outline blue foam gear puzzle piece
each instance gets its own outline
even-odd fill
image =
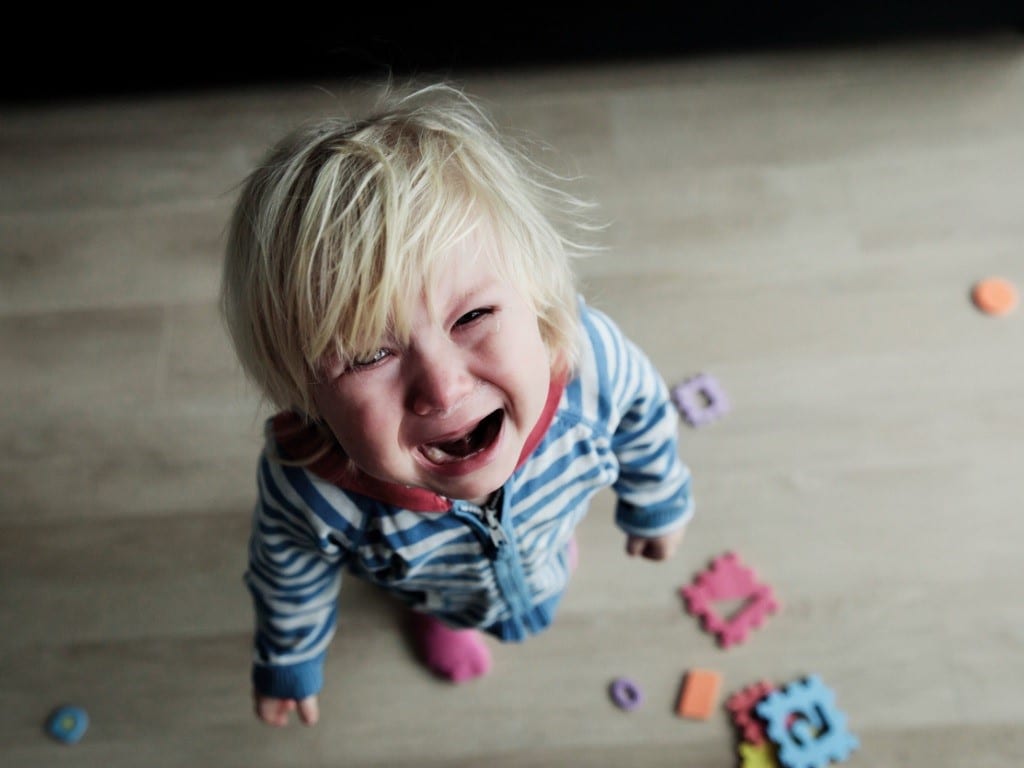
[[[67,705],[55,709],[48,718],[46,724],[47,733],[53,738],[66,744],[74,744],[81,740],[89,726],[89,717],[85,710],[76,706]]]
[[[857,738],[847,730],[846,717],[835,705],[835,694],[814,674],[770,694],[756,706],[757,714],[766,721],[766,734],[777,747],[779,762],[788,768],[822,768],[831,761],[843,762],[859,745]]]

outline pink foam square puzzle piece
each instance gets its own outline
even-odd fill
[[[760,582],[753,570],[746,566],[734,552],[727,552],[713,560],[707,569],[699,573],[691,584],[679,590],[685,601],[688,612],[699,618],[704,629],[715,636],[720,646],[725,649],[744,642],[752,630],[761,626],[769,615],[776,613],[780,608],[771,587]],[[731,616],[723,616],[715,609],[715,602],[744,600],[742,607]]]

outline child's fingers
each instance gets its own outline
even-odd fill
[[[671,558],[675,553],[679,545],[680,539],[674,536],[662,538],[655,542],[649,557],[654,560],[663,560]]]
[[[684,539],[686,529],[684,527],[658,538],[652,542],[654,545],[653,552],[649,555],[650,559],[659,560],[664,560],[673,557]]]
[[[642,554],[645,548],[646,540],[635,536],[630,536],[627,538],[626,549],[628,556],[634,556]]]
[[[665,559],[668,555],[666,541],[661,538],[648,540],[644,544],[642,555],[645,559],[656,560],[654,561]]]
[[[267,697],[256,697],[256,714],[264,723],[278,727],[287,725],[290,713],[296,709],[296,702],[292,700],[285,700]]]
[[[318,700],[316,696],[312,696],[298,702],[297,706],[300,719],[306,725],[312,726],[318,722],[319,716]]]
[[[634,536],[628,536],[626,550],[630,556],[640,555],[646,559],[657,561],[668,559],[673,556],[682,541],[685,529],[680,529],[663,536],[647,539]]]

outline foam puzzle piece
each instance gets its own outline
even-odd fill
[[[677,385],[672,389],[671,396],[682,416],[690,425],[696,427],[703,426],[719,419],[730,410],[729,400],[719,382],[709,374],[701,373]]]
[[[772,683],[763,680],[746,687],[730,696],[726,702],[726,706],[732,717],[733,723],[739,731],[743,742],[753,745],[765,744],[767,739],[762,721],[757,718],[754,713],[754,707],[776,688]]]
[[[760,744],[741,743],[738,748],[740,759],[740,768],[780,768],[771,745],[767,741]]]
[[[677,706],[677,714],[684,718],[705,720],[711,717],[717,702],[722,679],[720,674],[712,670],[694,668],[687,672],[682,686]]]
[[[830,762],[843,762],[859,745],[857,738],[847,730],[845,715],[836,708],[834,692],[826,686],[818,676],[812,675],[771,693],[755,707],[757,714],[766,721],[766,733],[777,748],[778,761],[788,768],[822,768]]]
[[[66,744],[74,744],[81,740],[88,728],[89,718],[85,710],[80,707],[69,705],[56,708],[48,717],[46,723],[46,730],[49,735],[56,740]]]
[[[611,682],[609,689],[611,697],[616,706],[627,711],[631,711],[637,708],[643,703],[644,697],[641,689],[636,683],[627,678],[617,678]]]
[[[979,281],[972,287],[972,300],[979,310],[990,315],[1007,315],[1015,309],[1018,303],[1018,295],[1016,287],[1008,280],[998,277],[991,277]]]
[[[761,626],[769,615],[778,611],[779,605],[771,587],[759,582],[754,572],[742,562],[734,552],[727,552],[713,560],[707,569],[701,572],[689,586],[681,588],[680,593],[685,600],[687,611],[700,619],[705,630],[715,635],[721,647],[726,648],[744,642],[751,631]],[[716,612],[713,604],[717,601],[746,600],[745,605],[731,617],[723,617]]]

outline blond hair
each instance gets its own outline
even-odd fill
[[[532,305],[556,372],[568,372],[575,364],[580,333],[576,288],[569,258],[584,249],[562,231],[581,223],[585,204],[559,189],[558,178],[531,162],[526,152],[504,141],[480,107],[456,88],[440,84],[400,97],[390,96],[374,115],[361,120],[324,119],[300,128],[283,138],[245,181],[231,220],[221,286],[221,310],[243,369],[275,406],[318,417],[312,391],[325,355],[347,362],[376,348],[387,336],[404,342],[411,331],[408,311],[431,276],[444,267],[441,256],[484,221],[497,239],[493,265]]]

